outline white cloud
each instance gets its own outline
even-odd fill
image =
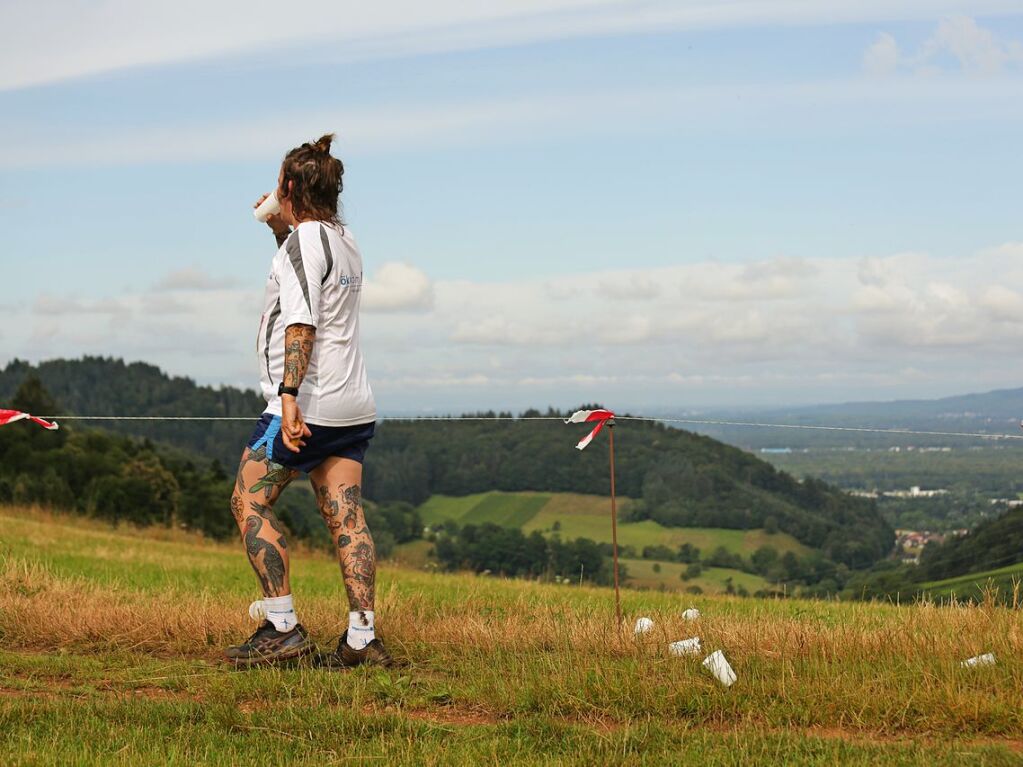
[[[924,45],[920,55],[921,63],[926,64],[944,54],[952,55],[964,72],[982,74],[996,74],[1009,64],[1023,64],[1023,45],[1017,41],[1002,42],[989,30],[980,26],[972,17],[960,16],[941,20],[936,32]]]
[[[363,306],[368,312],[422,311],[430,309],[434,302],[433,284],[427,275],[416,267],[405,263],[385,263],[377,271],[372,280],[366,280],[364,284]]]
[[[890,75],[900,71],[929,75],[952,69],[971,75],[997,75],[1011,67],[1023,67],[1023,43],[1017,40],[1001,40],[989,29],[982,26],[972,17],[959,15],[942,19],[933,34],[913,53],[902,53],[893,35],[881,32],[865,52],[863,62],[864,70],[873,75]]]
[[[131,312],[127,304],[122,300],[114,299],[92,300],[85,300],[72,296],[56,296],[46,293],[37,295],[32,307],[33,313],[37,315],[50,316],[100,315],[107,316],[120,316]]]
[[[760,0],[756,2],[723,2],[719,0],[645,0],[642,4],[625,0],[518,0],[514,3],[469,3],[446,0],[424,3],[408,0],[373,3],[318,0],[295,0],[285,8],[269,0],[220,0],[214,3],[189,0],[161,4],[114,0],[86,3],[69,0],[41,0],[8,4],[0,34],[0,90],[25,87],[118,70],[240,55],[259,56],[261,60],[297,55],[310,46],[328,45],[345,58],[388,58],[428,52],[491,47],[574,37],[728,27],[881,22],[966,13],[993,15],[1019,12],[1016,0]]]
[[[220,289],[237,285],[237,281],[231,278],[219,277],[214,277],[201,268],[192,266],[170,272],[158,281],[154,286],[154,291],[203,290],[209,290]]]
[[[866,72],[873,75],[887,75],[892,74],[899,68],[900,54],[896,40],[891,34],[883,32],[878,34],[877,39],[867,48],[863,58],[863,65]]]
[[[411,264],[388,264],[367,284],[362,336],[372,381],[379,383],[383,409],[518,407],[591,401],[674,404],[697,401],[706,403],[791,402],[795,392],[810,400],[951,393],[1016,385],[1023,374],[1023,361],[1005,351],[1023,346],[1023,243],[1008,244],[955,258],[909,253],[864,258],[764,259],[745,264],[705,262],[670,267],[575,274],[570,277],[491,283],[432,279]],[[204,381],[237,381],[242,370],[253,383],[257,374],[255,335],[259,314],[259,291],[237,288],[207,289],[201,286],[107,300],[41,295],[30,304],[28,333],[6,344],[7,354],[30,358],[106,354],[145,359]],[[660,285],[659,292],[640,291],[628,301],[607,301],[607,285]]]
[[[1023,294],[1016,290],[1012,290],[1001,285],[995,285],[988,288],[981,297],[980,305],[989,312],[992,318],[1000,322],[1023,323]]]

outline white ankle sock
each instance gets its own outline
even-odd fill
[[[297,616],[294,608],[292,594],[278,597],[267,597],[250,605],[250,615],[255,619],[264,618],[270,621],[278,631],[284,632],[291,631],[298,623]]]
[[[374,611],[361,610],[349,612],[349,623],[346,641],[347,645],[357,650],[363,649],[375,639],[374,618]]]

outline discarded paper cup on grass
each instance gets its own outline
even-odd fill
[[[681,616],[683,620],[691,621],[696,620],[700,617],[701,614],[699,610],[695,608],[689,608],[682,612]]]
[[[674,656],[698,655],[701,651],[701,645],[699,637],[693,637],[688,639],[673,642],[669,644],[669,653]]]
[[[961,662],[961,667],[972,667],[993,665],[997,662],[994,653],[986,653],[981,655],[975,656],[966,660]]]
[[[732,668],[723,654],[719,649],[705,658],[703,664],[724,686],[729,687],[735,682],[737,678]]]
[[[634,633],[636,636],[649,632],[654,627],[654,623],[649,617],[640,617],[636,622],[634,629]]]

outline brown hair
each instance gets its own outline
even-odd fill
[[[305,143],[293,149],[286,154],[282,163],[283,174],[279,192],[280,197],[288,195],[288,182],[293,182],[290,197],[295,218],[341,223],[338,199],[343,188],[342,178],[344,171],[343,163],[329,153],[334,134],[326,134],[313,143]]]

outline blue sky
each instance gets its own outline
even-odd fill
[[[363,338],[383,410],[571,404],[590,399],[639,406],[693,407],[924,396],[1019,385],[1021,366],[1006,351],[1023,338],[1023,258],[1019,182],[1023,174],[1023,13],[1002,2],[812,3],[778,0],[744,4],[531,0],[467,17],[457,4],[440,3],[431,16],[399,2],[387,13],[348,4],[300,3],[319,24],[275,22],[272,4],[215,3],[204,27],[190,20],[190,2],[166,20],[114,1],[82,9],[47,1],[1,32],[0,219],[6,238],[7,309],[25,320],[0,330],[0,360],[101,353],[147,360],[204,382],[255,383],[250,344],[272,243],[248,212],[251,201],[273,184],[281,155],[292,146],[333,130],[346,168],[345,215],[362,245],[369,280]],[[65,19],[64,26],[42,36],[48,18]]]

